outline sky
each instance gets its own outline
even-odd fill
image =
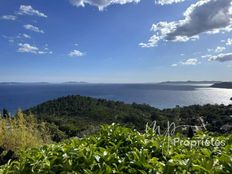
[[[165,81],[204,80],[211,80],[232,81],[232,0],[226,0],[60,0],[55,2],[46,0],[0,0],[0,82],[53,82],[82,81],[96,83],[145,83]]]

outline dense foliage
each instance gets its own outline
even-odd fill
[[[185,107],[178,107],[170,109],[158,109],[145,104],[126,104],[122,102],[110,101],[103,99],[96,99],[88,97],[76,96],[67,96],[41,104],[26,111],[26,113],[32,113],[39,118],[52,124],[55,136],[58,141],[66,135],[70,137],[75,136],[80,136],[91,133],[96,132],[101,124],[119,123],[128,127],[135,128],[138,130],[144,130],[146,123],[152,123],[155,119],[161,127],[166,124],[167,120],[175,122],[177,124],[182,124],[201,125],[203,120],[207,130],[220,133],[232,133],[232,105],[227,106],[221,105],[203,105],[205,106],[196,105]],[[59,132],[55,134],[55,130],[59,130]],[[63,131],[65,135],[62,134]]]
[[[178,135],[169,137],[155,134],[150,128],[143,134],[131,129],[122,127],[118,125],[113,124],[110,126],[103,126],[97,134],[85,138],[79,139],[75,138],[58,144],[47,145],[43,147],[25,152],[22,152],[19,161],[14,161],[4,166],[0,170],[1,173],[6,173],[29,174],[33,173],[40,174],[64,173],[83,174],[103,174],[101,173],[107,174],[116,173],[120,174],[139,173],[143,174],[164,173],[172,174],[173,173],[206,173],[210,174],[215,173],[232,173],[232,135],[214,136],[208,134],[200,133],[196,134],[191,140],[198,140],[205,141],[213,138],[223,142],[221,145],[215,146],[211,144],[206,146],[202,145],[194,146],[192,147],[185,144],[174,144],[170,143],[176,138],[180,138],[181,140],[190,141],[188,138]]]
[[[5,117],[4,114],[2,118],[0,115],[0,147],[4,149],[5,150],[11,150],[17,153],[22,150],[26,150],[28,148],[37,147],[43,144],[45,144],[51,142],[50,132],[49,131],[46,125],[46,123],[42,122],[37,122],[36,118],[32,115],[26,116],[21,112],[19,111],[16,115],[15,117]]]
[[[20,110],[15,116],[16,117],[10,117],[10,116],[6,110],[3,110],[3,112],[2,117],[0,114],[0,165],[2,165],[6,163],[10,160],[14,160],[18,158],[18,154],[22,151],[26,150],[33,147],[37,147],[51,142],[50,130],[46,127],[47,123],[37,121],[36,118],[31,115],[29,115],[25,116]]]

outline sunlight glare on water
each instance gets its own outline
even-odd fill
[[[206,103],[215,104],[223,104],[227,105],[231,103],[232,103],[232,101],[230,101],[230,99],[232,96],[232,89],[213,88],[197,88],[196,90],[191,92],[192,94],[192,96],[194,96],[192,100],[195,98],[196,102],[198,102],[200,104],[208,104]]]

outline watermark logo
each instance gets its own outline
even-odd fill
[[[216,138],[205,136],[194,136],[195,132],[199,130],[201,130],[205,131],[206,127],[202,120],[202,125],[177,125],[173,122],[169,122],[168,120],[165,128],[161,128],[157,123],[157,121],[154,121],[152,125],[152,131],[158,135],[163,137],[162,140],[162,152],[167,154],[170,150],[172,145],[173,146],[189,147],[190,150],[198,146],[201,147],[206,147],[206,148],[210,146],[216,147],[225,146],[225,140],[223,140]],[[188,132],[186,136],[176,136],[177,132],[177,129],[179,133],[180,132],[184,130],[186,131],[187,130]],[[148,129],[148,125],[146,129],[147,131]]]
[[[171,142],[171,144],[175,146],[179,145],[188,147],[193,148],[197,146],[205,146],[203,147],[215,146],[213,147],[225,146],[225,142],[224,140],[220,140],[215,138],[205,139],[188,139],[184,140],[180,138],[174,138]]]

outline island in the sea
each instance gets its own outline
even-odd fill
[[[225,88],[232,89],[232,82],[221,82],[219,83],[215,83],[210,87],[219,88]]]

